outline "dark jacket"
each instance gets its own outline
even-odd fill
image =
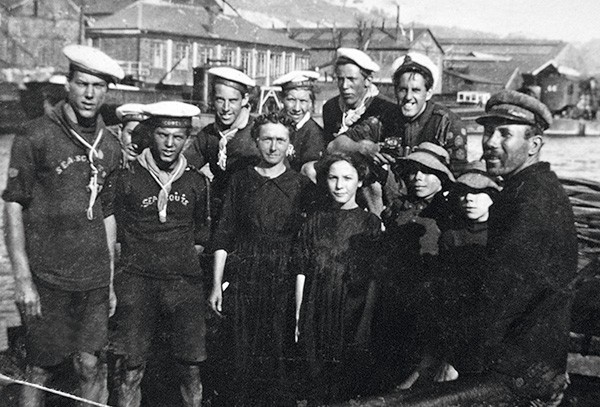
[[[368,140],[375,142],[383,141],[386,137],[397,136],[398,128],[397,119],[400,114],[399,108],[396,104],[379,97],[375,97],[371,102],[361,117],[350,127],[356,131],[346,133],[353,141]],[[342,125],[342,112],[340,108],[339,95],[325,102],[323,109],[323,119],[326,145],[332,141]]]
[[[540,162],[526,168],[507,180],[504,189],[490,209],[488,236],[488,256],[487,263],[483,270],[483,305],[480,316],[487,334],[485,345],[491,369],[506,376],[514,391],[529,398],[544,397],[557,391],[563,385],[567,359],[569,326],[572,295],[569,285],[577,272],[577,241],[571,205],[556,175],[551,171],[548,163]]]
[[[204,127],[192,141],[190,145],[184,152],[189,164],[200,170],[207,162],[214,177],[211,187],[213,198],[222,199],[228,182],[231,175],[236,172],[244,169],[249,165],[256,165],[260,160],[260,155],[251,134],[251,130],[255,120],[251,116],[247,125],[243,128],[238,130],[234,137],[227,144],[227,157],[226,170],[222,170],[218,165],[218,157],[220,136],[216,123],[212,123]]]
[[[451,160],[451,168],[458,173],[467,161],[467,133],[464,124],[457,115],[444,106],[438,103],[429,101],[424,111],[415,120],[410,121],[399,115],[399,130],[403,140],[403,145],[412,148],[426,141],[435,143],[440,145],[447,149]]]

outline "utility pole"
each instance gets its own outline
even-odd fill
[[[80,44],[84,44],[85,42],[85,24],[84,11],[85,5],[84,0],[80,0],[79,15],[79,39],[78,43]]]

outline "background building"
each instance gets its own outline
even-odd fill
[[[147,83],[159,83],[179,85],[193,85],[193,68],[217,63],[238,67],[255,79],[259,85],[269,85],[274,78],[292,70],[309,68],[309,55],[305,45],[290,39],[283,34],[259,27],[235,15],[228,13],[215,1],[201,6],[175,3],[138,1],[104,18],[99,19],[87,28],[86,34],[92,44],[120,61],[127,74]]]

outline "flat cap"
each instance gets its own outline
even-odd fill
[[[436,144],[429,142],[423,142],[413,148],[412,152],[407,156],[401,159],[402,160],[417,162],[418,163],[433,170],[443,173],[447,176],[450,181],[455,181],[454,175],[452,173],[449,168],[450,160],[449,153],[442,147]]]
[[[222,66],[223,67],[214,67],[209,69],[207,72],[213,76],[215,83],[220,83],[237,89],[244,93],[248,92],[250,88],[256,86],[256,82],[246,74],[234,68]]]
[[[552,124],[552,115],[547,106],[535,98],[531,96],[512,90],[504,90],[493,95],[488,101],[485,108],[486,114],[476,119],[477,123],[484,125],[491,121],[504,120],[510,122],[538,126],[541,130],[545,130]]]
[[[457,183],[465,185],[470,188],[476,190],[482,190],[490,188],[500,192],[501,188],[493,177],[486,171],[486,165],[484,161],[473,161],[464,166],[464,170],[457,179]]]
[[[425,78],[429,77],[433,86],[439,75],[439,69],[427,55],[416,52],[410,52],[405,55],[398,58],[392,63],[392,68],[394,72],[393,77],[396,78],[406,72],[416,72],[421,74]]]
[[[293,89],[300,88],[312,89],[315,82],[320,76],[318,72],[312,71],[301,70],[290,72],[278,78],[273,81],[273,85],[277,86],[281,86],[283,90]]]
[[[380,66],[376,63],[364,52],[358,49],[352,48],[342,48],[337,48],[337,56],[336,65],[343,61],[347,61],[354,64],[367,71],[372,72],[377,72],[380,70]]]
[[[163,101],[143,106],[142,112],[148,116],[148,121],[157,127],[184,127],[182,128],[192,127],[192,117],[200,115],[200,110],[197,106],[177,101]]]
[[[143,111],[145,105],[137,103],[127,103],[120,106],[116,108],[116,115],[120,122],[138,121],[144,121],[147,117]]]
[[[92,47],[82,45],[72,44],[63,48],[63,53],[70,62],[71,69],[72,69],[104,78],[109,82],[117,82],[123,79],[125,75],[123,70],[116,61],[100,50]]]

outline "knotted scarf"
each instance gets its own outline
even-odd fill
[[[243,128],[247,126],[250,116],[250,112],[248,107],[243,107],[240,112],[240,113],[234,122],[229,129],[223,131],[217,130],[220,136],[219,144],[218,159],[217,163],[220,168],[224,171],[226,170],[227,152],[227,143],[234,137],[238,130]]]
[[[342,134],[349,130],[352,125],[360,119],[360,118],[365,112],[367,108],[375,97],[379,94],[379,90],[375,85],[371,84],[368,88],[364,96],[358,105],[353,109],[348,109],[342,97],[340,95],[339,100],[340,108],[343,113],[342,118],[342,124],[337,134]]]
[[[146,169],[158,184],[161,189],[158,196],[157,209],[158,207],[159,221],[162,223],[166,223],[168,198],[171,190],[172,183],[179,179],[183,174],[187,166],[187,161],[183,154],[180,154],[174,167],[171,171],[166,171],[159,169],[149,148],[145,148],[138,156],[137,159],[141,166]]]

